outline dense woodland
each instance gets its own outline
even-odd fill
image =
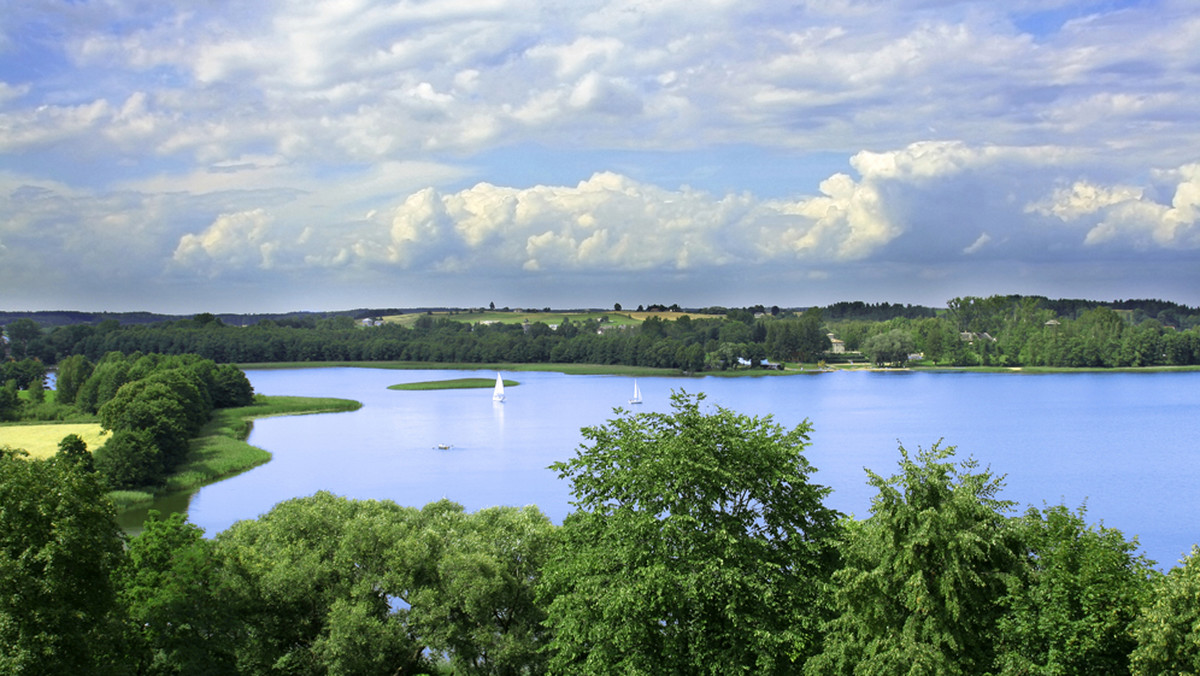
[[[867,519],[851,520],[823,505],[830,489],[810,482],[808,423],[792,429],[703,403],[703,397],[676,394],[671,412],[628,415],[583,431],[585,442],[554,470],[571,485],[576,510],[557,527],[535,508],[496,507],[469,514],[447,500],[416,508],[322,493],[286,501],[209,539],[179,515],[149,521],[143,533],[126,542],[78,437],[65,439],[56,457],[36,461],[6,449],[0,457],[0,672],[14,674],[729,674],[1177,674],[1200,670],[1200,549],[1162,575],[1120,531],[1086,523],[1085,510],[1053,505],[1016,514],[998,477],[942,447],[900,453],[896,474],[865,477],[878,490]]]
[[[76,354],[95,362],[110,352],[132,353],[193,354],[222,363],[345,361],[404,361],[458,363],[588,363],[670,368],[691,372],[734,369],[766,360],[809,363],[857,358],[881,365],[903,365],[913,361],[932,366],[1132,367],[1200,364],[1200,309],[1154,300],[1103,303],[1016,296],[952,298],[945,310],[888,304],[842,303],[799,311],[760,308],[703,308],[722,317],[665,321],[653,317],[636,326],[623,327],[599,320],[573,321],[548,312],[546,321],[526,324],[472,323],[470,314],[448,315],[423,314],[411,325],[362,326],[352,315],[261,320],[250,326],[233,326],[210,314],[149,324],[121,324],[111,318],[98,323],[42,327],[29,317],[10,321],[4,329],[12,359],[36,358],[46,365]],[[831,352],[833,337],[851,354],[845,358]]]

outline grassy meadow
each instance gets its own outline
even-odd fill
[[[59,442],[68,435],[75,434],[83,439],[88,449],[93,451],[102,445],[107,439],[107,434],[98,423],[48,423],[44,424],[20,424],[0,426],[0,447],[5,446],[27,450],[31,457],[43,459],[51,457],[57,452]]]

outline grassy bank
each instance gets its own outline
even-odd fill
[[[395,384],[388,387],[389,390],[420,391],[455,389],[488,389],[494,386],[495,380],[488,378],[462,378],[454,379]],[[505,387],[513,387],[519,384],[516,380],[503,380]]]
[[[114,491],[108,495],[121,510],[143,505],[152,501],[155,495],[192,490],[242,472],[271,460],[271,453],[246,443],[254,420],[259,418],[357,410],[362,405],[358,402],[344,399],[256,395],[254,404],[250,406],[216,410],[211,420],[192,441],[188,461],[166,480],[165,486],[156,490]]]

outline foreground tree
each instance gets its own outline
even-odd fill
[[[702,395],[673,394],[673,414],[649,413],[620,417],[582,432],[590,444],[581,445],[575,458],[551,467],[572,481],[575,511],[564,520],[558,552],[544,570],[543,594],[550,600],[548,623],[555,632],[550,644],[550,670],[554,673],[610,674],[791,673],[816,646],[822,591],[835,563],[833,540],[839,535],[838,514],[822,504],[830,489],[808,482],[813,469],[802,455],[811,427],[806,423],[787,431],[768,418],[748,417],[719,407],[712,413],[701,412]]]
[[[1155,584],[1150,601],[1134,624],[1133,633],[1138,645],[1131,655],[1132,673],[1142,676],[1165,674],[1200,674],[1200,547],[1194,546],[1190,554]]]
[[[60,459],[34,460],[19,451],[0,449],[0,674],[30,674],[98,673],[97,658],[111,647],[106,633],[114,599],[110,576],[122,558],[122,540],[113,509],[94,474],[81,468],[77,462]]]
[[[543,674],[544,612],[534,601],[534,586],[553,537],[553,524],[535,508],[493,508],[467,515],[459,505],[442,499],[419,510],[386,501],[355,501],[323,493],[286,501],[255,521],[242,521],[217,536],[215,544],[216,605],[200,606],[207,613],[219,607],[238,619],[224,654],[235,655],[239,673],[343,674],[356,676],[428,673],[431,655],[445,655],[457,674]],[[183,657],[200,654],[177,625],[191,616],[184,614],[172,623],[160,622],[152,628]],[[175,597],[153,594],[142,608],[156,611],[161,597],[173,603]],[[222,617],[202,614],[211,627]],[[185,605],[182,610],[195,614],[197,606]]]
[[[220,574],[217,593],[220,604],[240,619],[238,632],[232,639],[239,674],[373,674],[420,673],[426,666],[421,647],[407,630],[404,610],[394,608],[381,576],[386,567],[386,541],[377,537],[383,528],[393,528],[416,511],[390,503],[350,501],[325,492],[283,502],[256,520],[240,521],[216,537],[215,548]]]
[[[1027,553],[1024,574],[1005,600],[1006,612],[999,622],[997,666],[1000,674],[1021,674],[1051,676],[1062,674],[1129,674],[1129,653],[1136,647],[1130,628],[1148,592],[1153,573],[1150,562],[1136,553],[1137,541],[1127,541],[1119,530],[1103,527],[1089,528],[1084,520],[1084,509],[1074,513],[1061,504],[1041,510],[1030,508],[1023,517],[1012,522]]]
[[[477,675],[540,674],[546,671],[542,650],[546,636],[544,610],[535,598],[534,587],[552,547],[556,528],[536,507],[493,507],[467,515],[460,505],[444,500],[426,506],[393,542],[388,559],[391,567],[385,576],[386,585],[412,607],[407,618],[415,634],[433,651],[447,655],[456,674]]]
[[[976,462],[951,463],[954,448],[936,445],[913,458],[901,447],[901,473],[886,479],[868,470],[869,482],[878,489],[869,518],[852,529],[845,551],[845,565],[834,577],[836,619],[829,624],[823,652],[806,664],[806,674],[852,674],[863,676],[984,674],[994,663],[994,630],[1002,609],[1000,602],[1021,566],[1017,544],[1003,514],[1013,503],[995,498],[1002,482],[987,471],[975,472]]]
[[[202,529],[187,522],[183,514],[177,513],[163,519],[152,509],[141,534],[130,541],[125,561],[114,576],[117,598],[126,618],[125,654],[119,657],[118,663],[137,668],[136,673],[213,675],[234,673],[235,660],[231,640],[238,623],[228,608],[217,602],[213,594],[217,568],[212,542],[204,539]]]

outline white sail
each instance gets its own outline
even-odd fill
[[[498,372],[493,392],[493,400],[497,402],[501,402],[505,401],[505,397],[503,381],[501,376]]]
[[[635,378],[633,389],[633,397],[629,401],[630,404],[642,404],[642,395],[639,386]]]

